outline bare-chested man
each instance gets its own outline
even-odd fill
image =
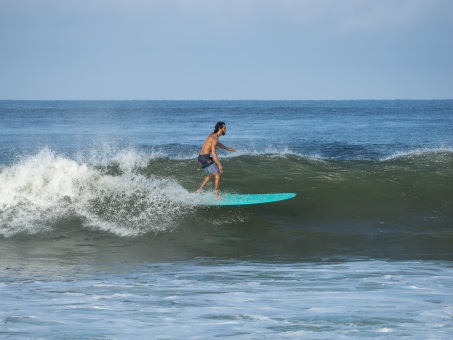
[[[216,151],[217,146],[223,149],[234,152],[236,151],[236,149],[227,147],[221,143],[219,141],[220,136],[225,136],[227,129],[225,122],[218,122],[215,126],[214,132],[207,137],[203,145],[198,158],[198,161],[202,167],[203,170],[207,175],[197,192],[201,192],[203,188],[210,180],[214,176],[215,180],[214,185],[214,195],[218,198],[218,192],[220,185],[220,178],[223,171],[223,167],[218,158]]]

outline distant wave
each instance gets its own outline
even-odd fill
[[[150,160],[161,159],[167,159],[179,161],[194,160],[198,157],[198,147],[185,145],[163,145],[143,148],[135,146],[127,147],[120,147],[108,142],[103,142],[98,145],[93,146],[86,150],[80,151],[77,154],[69,156],[79,162],[105,166],[113,162],[115,162],[125,168],[144,167]],[[350,158],[346,158],[342,155],[338,157],[334,155],[327,156],[317,152],[305,152],[299,149],[297,151],[288,146],[270,146],[262,148],[244,147],[245,148],[238,147],[237,152],[230,152],[219,149],[218,154],[221,159],[233,159],[238,157],[249,156],[296,157],[313,161],[330,161],[334,160],[355,161],[386,161],[395,159],[420,155],[447,153],[453,153],[453,147],[447,146],[428,148],[419,148],[393,152],[388,155],[379,157],[375,155],[369,157],[363,156],[355,156]]]
[[[283,147],[267,147],[262,149],[250,148],[239,148],[237,152],[225,152],[219,149],[218,153],[222,159],[227,158],[225,159],[235,158],[243,156],[261,156],[284,157],[292,156],[314,161],[324,161],[339,160],[352,161],[356,160],[365,161],[386,161],[394,159],[420,155],[447,153],[453,153],[453,147],[422,148],[393,152],[392,154],[378,158],[357,157],[349,159],[340,158],[329,156],[323,156],[319,153],[313,154],[295,151],[284,145]],[[196,159],[198,155],[198,152],[176,154],[176,155],[165,152],[157,148],[152,150],[149,154],[140,154],[147,159],[166,158],[176,160],[189,160]],[[122,152],[120,152],[116,157],[121,157]],[[138,154],[134,151],[130,150],[138,156]]]
[[[441,147],[437,148],[419,148],[407,151],[399,151],[387,156],[380,159],[381,161],[385,161],[397,159],[401,159],[415,156],[428,155],[433,155],[442,153],[449,154],[453,154],[453,148],[451,147]]]

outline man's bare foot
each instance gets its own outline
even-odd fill
[[[219,195],[219,194],[218,192],[214,192],[214,198],[218,200],[220,200],[224,199],[224,196]]]

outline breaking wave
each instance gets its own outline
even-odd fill
[[[39,153],[11,166],[4,168],[0,174],[0,216],[0,234],[7,237],[19,233],[35,234],[47,231],[57,227],[58,223],[65,219],[79,219],[86,227],[107,231],[124,236],[132,236],[148,232],[157,232],[171,229],[176,219],[190,211],[190,193],[173,180],[151,176],[146,177],[133,170],[146,165],[144,159],[130,152],[121,153],[112,159],[121,172],[113,174],[107,163],[91,165],[78,162],[57,154],[48,149],[43,149]]]
[[[116,149],[106,145],[84,154],[68,157],[46,148],[13,164],[0,166],[0,236],[9,237],[20,234],[38,234],[81,227],[96,231],[104,231],[120,236],[134,236],[171,231],[181,225],[193,225],[194,221],[203,221],[212,224],[247,221],[249,216],[245,210],[213,210],[197,208],[196,202],[200,195],[194,193],[204,176],[200,171],[195,157],[175,157],[158,150],[146,153],[131,149]],[[395,154],[379,160],[342,160],[302,155],[287,149],[258,151],[252,150],[220,155],[225,169],[222,185],[223,191],[244,193],[294,192],[298,194],[296,199],[270,206],[247,208],[259,213],[254,218],[280,221],[282,216],[294,226],[326,226],[330,229],[332,224],[353,226],[376,225],[380,227],[385,223],[400,228],[404,226],[436,227],[449,225],[453,219],[453,152],[451,148],[416,150]]]

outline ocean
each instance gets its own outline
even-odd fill
[[[250,101],[0,101],[0,338],[29,339],[205,339],[221,337],[244,339],[304,338],[381,338],[452,339],[453,327],[453,100]],[[268,204],[237,207],[208,207],[195,205],[198,197],[214,190],[211,182],[202,194],[195,193],[204,178],[196,159],[203,142],[218,120],[227,123],[228,131],[219,141],[238,152],[217,151],[224,168],[220,193],[298,193],[294,199]]]

